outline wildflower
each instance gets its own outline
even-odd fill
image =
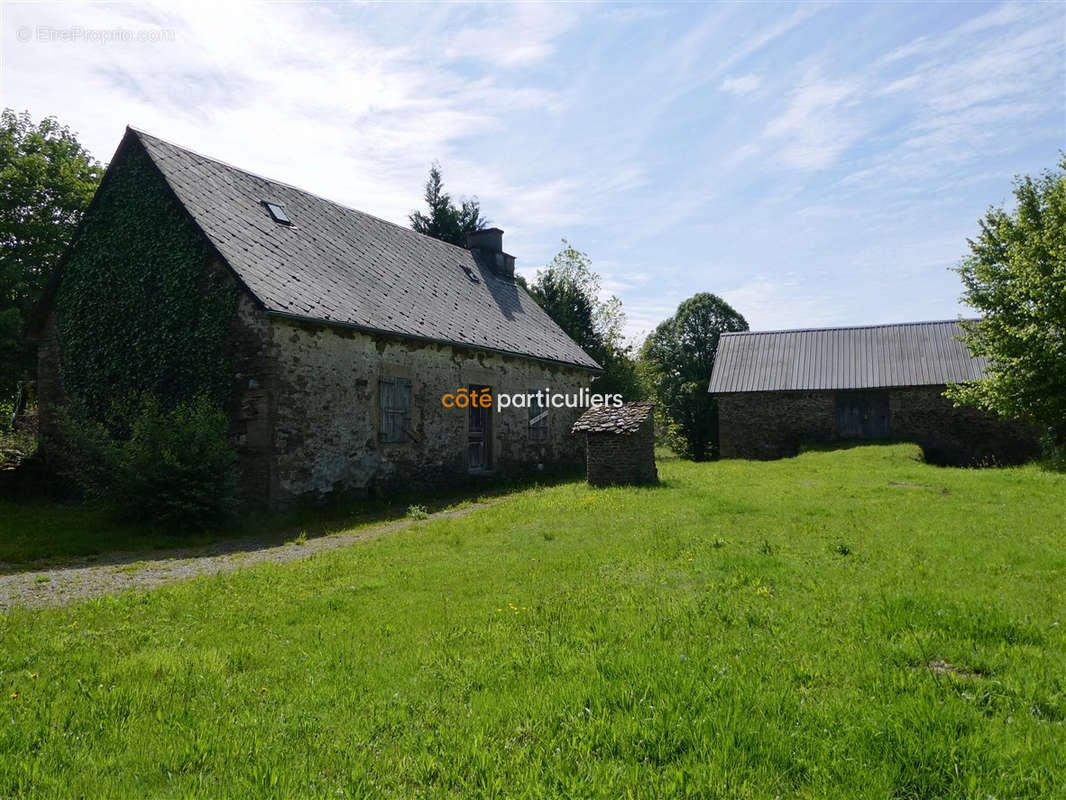
[[[38,679],[39,675],[38,673],[34,672],[35,673],[31,673],[30,677],[35,680]]]
[[[260,689],[261,694],[262,693],[266,693],[268,691],[267,687],[263,686]]]
[[[10,699],[17,699],[19,695],[17,691],[13,691],[10,695]]]

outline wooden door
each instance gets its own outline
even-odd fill
[[[477,406],[470,404],[468,411],[468,442],[467,446],[468,460],[468,468],[470,472],[484,472],[492,469],[492,408]],[[492,391],[486,386],[469,386],[471,396],[477,395],[486,390]]]
[[[888,393],[884,391],[849,391],[836,393],[836,427],[837,437],[843,439],[888,439],[890,434],[890,427]]]

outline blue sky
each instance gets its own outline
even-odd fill
[[[589,253],[608,290],[623,299],[631,336],[645,333],[698,290],[719,293],[760,329],[952,318],[961,313],[956,264],[987,205],[1009,202],[1012,175],[1053,167],[1066,143],[1066,4],[1056,3],[638,4],[246,4],[212,3],[118,5],[3,4],[1,103],[69,123],[96,156],[109,159],[127,124],[400,223],[419,204],[427,166],[437,158],[454,195],[476,195],[527,276],[550,259],[563,237]],[[115,29],[124,41],[103,41]]]

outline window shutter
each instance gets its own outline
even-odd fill
[[[380,428],[380,438],[384,441],[393,441],[392,421],[393,415],[389,412],[393,406],[394,382],[391,378],[382,377],[379,382]]]
[[[406,442],[411,401],[411,380],[384,376],[379,379],[380,429],[380,440],[388,442]]]
[[[548,439],[548,421],[547,417],[548,407],[547,403],[538,402],[536,395],[537,390],[530,390],[530,399],[528,405],[528,433],[530,440],[537,441],[544,441]]]
[[[397,428],[397,441],[406,441],[408,437],[408,425],[410,418],[411,394],[411,381],[403,378],[396,381],[395,389],[396,401],[396,408],[398,412],[396,416]]]

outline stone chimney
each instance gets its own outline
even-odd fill
[[[497,275],[506,279],[513,280],[514,276],[515,257],[503,252],[503,230],[495,227],[477,231],[467,234],[467,247]]]

